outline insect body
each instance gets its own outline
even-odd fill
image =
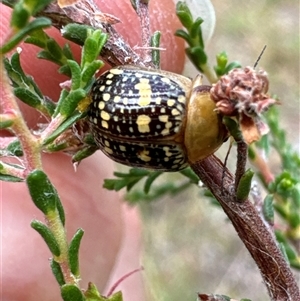
[[[99,77],[93,86],[91,94],[92,101],[88,113],[88,118],[95,141],[102,151],[113,160],[126,165],[165,171],[178,171],[199,160],[203,159],[216,151],[227,137],[227,133],[218,115],[215,111],[215,103],[210,99],[209,92],[210,87],[201,85],[200,78],[196,78],[193,82],[189,79],[180,75],[160,70],[155,70],[131,66],[120,66],[110,70]]]

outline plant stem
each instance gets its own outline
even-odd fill
[[[13,93],[7,74],[6,74],[2,56],[0,56],[1,81],[2,99],[2,109],[4,114],[8,114],[13,116],[13,123],[11,129],[15,134],[18,138],[22,146],[24,154],[24,163],[25,167],[23,176],[24,178],[28,174],[35,169],[42,169],[42,165],[40,151],[40,145],[39,140],[34,137],[31,132],[27,126],[17,103],[17,101]]]
[[[236,202],[236,197],[234,191],[234,185],[235,181],[233,176],[217,157],[211,156],[204,160],[196,163],[191,166],[204,184],[209,188],[216,198],[231,221],[235,229],[256,263],[260,271],[270,296],[271,300],[282,301],[293,301],[300,300],[300,295],[296,280],[289,266],[279,248],[273,233],[261,217],[251,202],[247,200],[242,203]],[[225,178],[221,177],[225,172]]]
[[[137,0],[136,3],[137,7],[136,8],[136,12],[139,18],[141,29],[142,47],[141,58],[144,63],[148,65],[146,66],[154,67],[152,62],[151,49],[149,46],[151,37],[150,26],[149,10],[147,1],[144,3],[143,1]]]
[[[74,275],[72,274],[69,263],[68,244],[67,240],[66,233],[64,226],[62,223],[57,210],[56,210],[46,215],[46,221],[49,228],[55,237],[60,249],[61,253],[59,257],[54,256],[55,262],[56,260],[59,264],[63,273],[66,284],[78,284]]]
[[[210,83],[211,84],[215,83],[219,80],[218,79],[214,71],[207,62],[205,65],[201,65],[201,69],[203,70],[203,73],[207,79]]]

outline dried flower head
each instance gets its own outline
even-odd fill
[[[250,67],[246,67],[243,69],[238,68],[232,70],[226,75],[221,77],[219,81],[210,89],[211,97],[216,103],[216,107],[218,112],[223,115],[235,117],[238,119],[243,136],[245,141],[249,144],[260,139],[260,137],[268,132],[268,126],[261,121],[261,114],[266,111],[269,107],[277,102],[275,99],[270,98],[267,93],[269,84],[267,73],[262,70],[256,71]]]

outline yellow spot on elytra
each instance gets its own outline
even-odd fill
[[[165,155],[168,157],[172,156],[172,152],[171,154],[170,149],[169,147],[163,147],[164,152],[165,150]]]
[[[107,80],[108,79],[112,79],[114,76],[114,74],[110,72],[110,73],[106,75]]]
[[[121,69],[113,68],[115,69],[111,69],[110,72],[111,73],[115,75],[119,75],[123,73],[123,70]]]
[[[184,103],[186,102],[186,97],[184,95],[179,95],[181,96],[178,96],[177,100],[179,101],[177,102]]]
[[[105,111],[102,110],[100,114],[101,118],[108,121],[110,119],[110,115]]]
[[[117,115],[114,115],[113,118],[115,122],[118,122],[119,118]]]
[[[101,126],[104,128],[108,129],[108,125],[107,121],[103,120],[101,122]]]
[[[158,117],[160,119],[158,120],[165,123],[169,121],[168,120],[169,116],[167,115],[162,115]]]
[[[168,122],[165,124],[165,128],[171,128],[172,124],[172,122]]]
[[[136,123],[138,127],[139,132],[142,133],[150,132],[150,130],[149,123],[151,122],[151,118],[149,116],[145,115],[139,115],[136,121]]]
[[[174,128],[174,132],[177,133],[179,132],[180,127],[178,126]]]
[[[110,98],[110,94],[109,93],[105,93],[102,95],[102,99],[105,101],[108,101]]]
[[[175,100],[173,99],[168,99],[167,101],[167,105],[171,107],[174,106],[175,102]]]
[[[157,97],[155,100],[155,103],[158,105],[160,105],[162,100],[161,97]]]
[[[149,155],[149,151],[144,150],[137,154],[137,155],[141,160],[147,162],[151,161],[151,157],[147,156]]]
[[[170,79],[165,77],[164,77],[160,79],[162,80],[161,81],[165,83],[169,83],[168,84],[170,83]]]
[[[98,119],[97,118],[93,118],[93,123],[96,124],[98,123]]]
[[[108,140],[104,140],[106,141],[104,142],[107,147],[110,147],[110,144]]]
[[[146,106],[150,104],[151,100],[152,91],[151,90],[151,86],[149,83],[149,79],[143,78],[141,78],[139,82],[135,86],[135,90],[136,88],[139,92],[139,97],[138,104],[141,106]]]
[[[161,133],[161,135],[165,136],[166,135],[170,134],[170,132],[168,128],[165,128]]]
[[[102,101],[100,101],[98,105],[98,107],[101,111],[105,106],[105,103]]]
[[[104,149],[103,149],[106,153],[111,154],[113,154],[113,150],[112,149],[108,147],[104,147]]]
[[[173,109],[171,112],[171,113],[174,117],[174,115],[179,115],[180,113],[177,109]]]
[[[107,80],[106,82],[106,86],[107,84],[108,86],[112,84],[112,80]]]
[[[115,102],[119,102],[121,100],[121,96],[117,95],[115,96],[114,97],[113,101]]]
[[[105,88],[105,85],[102,85],[102,87],[101,85],[99,89],[101,92],[105,90],[106,86]]]
[[[126,147],[123,145],[119,145],[120,150],[124,152],[126,151]]]

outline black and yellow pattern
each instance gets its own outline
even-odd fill
[[[187,120],[187,112],[193,83],[190,79],[173,73],[131,66],[120,66],[110,70],[99,77],[93,86],[91,94],[92,102],[89,109],[88,116],[95,141],[99,147],[108,157],[122,164],[166,171],[178,171],[188,166],[188,159],[186,147],[184,143],[185,127]]]

